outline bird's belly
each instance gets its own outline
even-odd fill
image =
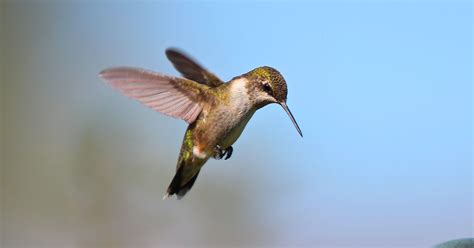
[[[242,133],[248,122],[253,115],[255,111],[252,111],[241,117],[241,119],[236,125],[230,126],[227,128],[227,132],[226,132],[222,135],[222,139],[218,143],[218,145],[224,148],[226,148],[230,146],[235,143]]]

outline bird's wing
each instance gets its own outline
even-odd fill
[[[166,50],[166,54],[167,58],[171,61],[175,68],[186,78],[211,87],[216,87],[224,83],[224,82],[212,73],[205,69],[200,65],[188,56],[179,51],[171,48]]]
[[[99,75],[103,80],[114,87],[119,90],[125,95],[131,98],[139,101],[145,105],[163,114],[182,119],[189,123],[194,122],[202,109],[201,102],[205,91],[208,87],[186,79],[167,76],[143,69],[126,67],[117,67],[104,70]]]

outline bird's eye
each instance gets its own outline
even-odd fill
[[[269,95],[273,95],[273,91],[271,87],[268,83],[264,83],[263,86],[263,90],[269,94]]]

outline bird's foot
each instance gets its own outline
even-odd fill
[[[224,149],[218,145],[214,148],[214,152],[213,157],[218,160],[222,159],[223,158],[226,160],[230,158],[232,154],[233,150],[232,146],[227,147],[229,148]],[[225,158],[224,157],[225,155]]]
[[[226,155],[225,160],[229,159],[231,156],[233,151],[233,147],[231,146],[230,146],[226,149],[225,153]]]

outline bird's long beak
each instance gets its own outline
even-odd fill
[[[279,103],[286,112],[290,118],[294,125],[301,137],[303,137],[303,136],[302,132],[297,123],[290,110],[285,102],[280,102],[282,103]]]

